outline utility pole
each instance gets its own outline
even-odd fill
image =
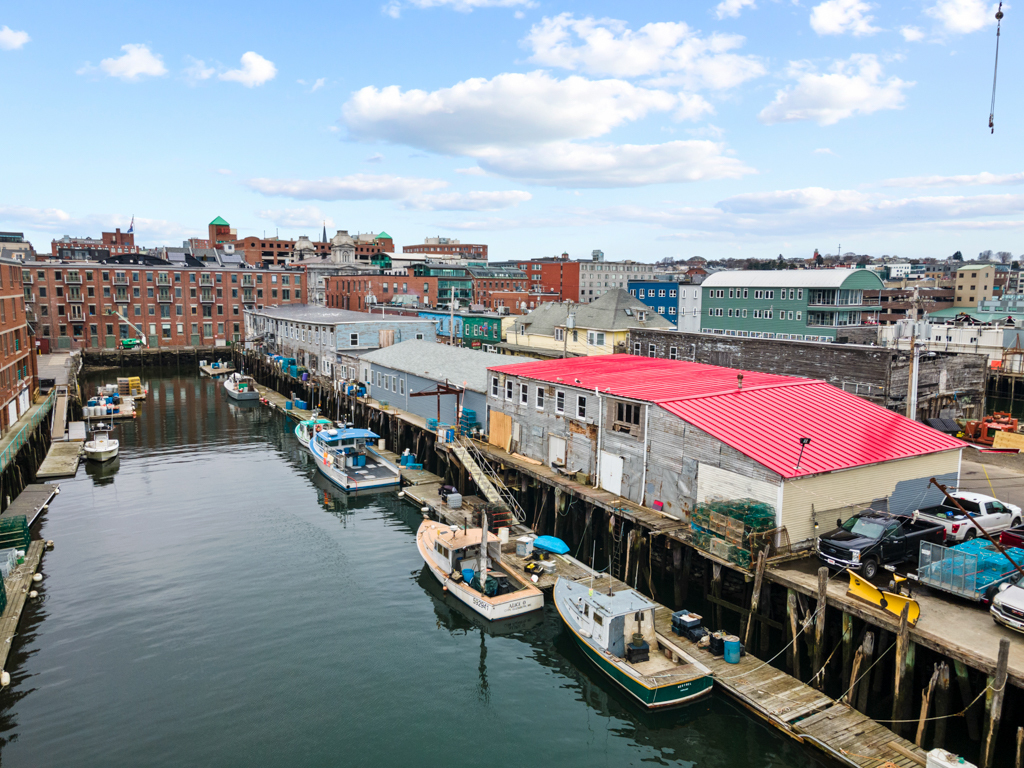
[[[449,336],[449,345],[454,346],[455,329],[454,324],[455,289],[453,284],[450,290],[450,313]]]
[[[919,289],[915,288],[912,296],[911,307],[913,311],[911,345],[911,366],[908,379],[907,417],[916,421],[917,409],[918,381],[920,362],[920,349],[917,344],[916,334],[919,310],[921,303]]]

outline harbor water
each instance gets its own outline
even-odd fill
[[[118,425],[121,454],[113,466],[80,468],[77,478],[61,482],[61,492],[37,526],[57,547],[43,559],[43,599],[27,608],[11,658],[12,685],[0,698],[0,760],[5,768],[53,766],[456,766],[636,766],[644,764],[730,768],[832,765],[749,715],[720,693],[670,712],[647,713],[589,665],[551,609],[491,628],[444,595],[424,570],[414,540],[420,512],[391,493],[346,497],[323,481],[292,433],[295,423],[256,403],[234,403],[209,379],[169,376],[155,379],[137,420]]]

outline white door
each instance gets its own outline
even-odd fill
[[[549,464],[563,467],[565,466],[566,448],[566,442],[564,438],[552,435],[549,435],[549,445],[548,458]]]
[[[621,456],[615,455],[601,450],[600,487],[616,495],[621,495],[621,489],[623,469],[623,460]]]
[[[16,401],[12,400],[9,404],[8,409],[8,418],[9,426],[13,426],[18,419],[17,406]]]

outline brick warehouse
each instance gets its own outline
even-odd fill
[[[5,432],[30,407],[37,384],[37,363],[33,347],[33,338],[27,317],[25,300],[21,290],[21,261],[0,258],[0,431]]]
[[[30,262],[19,264],[23,295],[41,347],[59,349],[116,347],[120,339],[139,336],[131,324],[141,327],[150,346],[205,346],[243,340],[243,307],[278,304],[305,304],[306,279],[303,271],[283,268],[263,269],[198,266],[179,266],[153,258],[140,258],[131,263],[76,263]],[[107,312],[119,310],[131,323]]]

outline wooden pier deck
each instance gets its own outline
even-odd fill
[[[199,366],[200,373],[211,378],[216,378],[230,374],[236,370],[231,362],[227,362],[216,368],[214,368],[209,364]]]
[[[298,421],[308,420],[312,417],[312,410],[286,409],[285,404],[289,399],[269,387],[259,385],[257,388],[260,396],[269,401],[270,406],[291,417]]]
[[[51,501],[59,492],[59,485],[55,484],[34,483],[25,487],[3,513],[1,517],[8,517],[24,515],[27,519],[29,525],[33,524],[39,515],[46,510]]]
[[[33,585],[32,578],[39,568],[44,550],[44,541],[38,540],[30,543],[24,563],[18,566],[4,582],[7,598],[7,605],[0,617],[0,669],[4,669],[28,595]]]
[[[78,441],[52,442],[45,458],[36,473],[36,479],[43,479],[67,477],[73,477],[77,472],[81,456],[83,443]]]

